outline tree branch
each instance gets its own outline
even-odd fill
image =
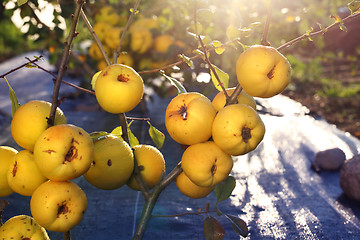
[[[69,34],[67,40],[64,44],[64,49],[59,69],[57,77],[55,81],[52,98],[52,104],[50,114],[48,120],[48,125],[49,127],[54,125],[56,109],[58,106],[58,99],[61,82],[64,74],[67,67],[68,59],[70,54],[72,41],[76,35],[75,31],[83,4],[85,3],[84,0],[76,0],[75,3],[76,3],[76,7],[74,15],[72,17],[73,19]]]
[[[329,30],[333,29],[335,27],[339,26],[340,22],[336,22],[323,29],[321,29],[315,32],[313,32],[309,34],[304,34],[278,47],[277,50],[280,51],[285,48],[290,46],[304,39],[306,39],[310,37],[319,36],[317,35],[323,34]],[[343,19],[341,20],[345,23],[356,17],[360,16],[360,13],[358,13],[350,15]]]

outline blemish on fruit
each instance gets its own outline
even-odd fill
[[[241,135],[243,139],[243,140],[246,144],[250,138],[251,140],[251,129],[246,127],[243,127],[241,131]]]
[[[275,66],[274,66],[267,75],[268,78],[271,79],[274,77],[274,72]]]
[[[106,76],[108,73],[109,72],[105,71],[102,73],[102,76]]]
[[[215,175],[217,168],[218,167],[214,164],[211,169],[212,176],[213,175]]]
[[[79,142],[73,138],[72,139],[71,144],[75,143],[79,144]]]
[[[49,154],[53,153],[56,153],[56,151],[54,150],[49,149],[47,150],[42,151]]]
[[[121,82],[128,82],[130,79],[122,74],[121,74],[117,76],[117,80]]]
[[[107,164],[109,167],[110,165],[111,167],[112,163],[111,159],[108,159]]]
[[[15,177],[17,170],[17,161],[15,161],[14,166],[12,170],[12,176]]]
[[[179,114],[181,115],[183,120],[187,120],[187,109],[186,105],[182,105],[178,111],[177,110],[178,114]]]
[[[144,171],[145,169],[146,168],[142,165],[139,165],[138,167],[139,171]]]
[[[67,162],[71,162],[74,159],[78,157],[78,149],[76,147],[72,146],[71,146],[65,157],[65,159],[63,163],[63,164]]]
[[[79,133],[78,131],[79,135],[83,135],[83,133],[79,131]]]
[[[60,206],[58,208],[57,212],[57,216],[58,218],[61,214],[65,214],[69,212],[69,210],[67,206],[65,201],[63,202],[62,202]]]

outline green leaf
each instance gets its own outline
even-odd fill
[[[339,23],[339,26],[341,30],[347,32],[347,28],[344,24],[342,19],[338,16],[337,15],[333,15],[330,17],[335,19],[335,23]]]
[[[213,68],[214,68],[217,75],[218,76],[220,81],[223,85],[226,90],[228,88],[229,80],[229,75],[220,69],[216,66],[212,64]],[[211,78],[214,85],[217,90],[221,91],[223,90],[220,85],[218,80],[215,76],[211,68],[210,72],[211,74]]]
[[[11,111],[13,117],[17,109],[21,106],[18,101],[17,97],[14,91],[10,85],[7,79],[4,77],[5,80],[9,88],[9,96],[12,103],[11,106]]]
[[[190,57],[188,57],[183,54],[179,54],[178,56],[190,67],[193,68],[194,66],[192,61]]]
[[[190,25],[187,29],[188,34],[189,34],[194,37],[197,38],[197,36],[201,34],[203,28],[201,24],[201,23],[198,22],[195,24]]]
[[[92,89],[95,90],[95,84],[97,79],[101,72],[102,71],[99,71],[95,73],[92,78],[91,83]]]
[[[129,127],[128,128],[128,135],[130,143],[130,146],[133,147],[140,144],[139,143],[139,142],[135,135],[134,135]]]
[[[240,38],[240,33],[241,33],[240,29],[236,27],[233,25],[229,25],[226,30],[226,36],[227,36],[229,41],[231,41],[235,39]]]
[[[214,217],[210,216],[208,216],[204,221],[203,227],[204,235],[206,240],[220,240],[224,238],[225,234],[225,230],[222,226]]]
[[[356,13],[360,12],[360,2],[359,0],[355,0],[353,1],[349,3],[348,2],[348,7],[351,12],[351,15]]]
[[[166,78],[164,79],[167,79],[171,84],[177,88],[178,92],[178,94],[185,93],[187,92],[184,86],[176,79],[167,75],[166,75],[164,71],[160,71],[160,74]]]
[[[305,35],[307,36],[309,41],[313,41],[311,37],[311,32],[313,32],[313,28],[312,28],[306,32]]]
[[[103,139],[107,138],[110,134],[104,131],[99,131],[101,132],[94,132],[90,133],[90,136],[93,141],[93,143],[94,143]]]
[[[20,6],[28,2],[28,0],[17,0],[17,5]]]
[[[111,134],[119,136],[122,136],[123,132],[122,131],[122,127],[120,126],[118,127],[116,127],[116,128],[112,130]]]
[[[247,237],[248,233],[248,228],[246,222],[239,218],[228,214],[225,214],[226,217],[230,222],[234,231],[238,234],[242,236],[243,237]]]
[[[212,44],[215,48],[215,52],[220,55],[221,54],[226,50],[224,49],[226,49],[220,41],[214,40],[212,43]]]
[[[139,145],[139,141],[138,140],[131,130],[130,127],[133,122],[132,120],[130,123],[129,122],[127,128],[129,140],[131,148],[132,147],[133,147],[137,145]]]
[[[164,143],[165,137],[165,135],[160,131],[153,126],[151,124],[149,121],[146,122],[150,125],[149,130],[149,134],[151,138],[155,144],[158,149],[161,149]]]
[[[216,193],[217,201],[216,205],[220,202],[225,200],[229,198],[236,185],[236,181],[234,177],[231,176],[227,176],[229,177],[222,182],[217,185],[216,189]]]

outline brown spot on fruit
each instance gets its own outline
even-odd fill
[[[121,82],[128,82],[130,79],[124,75],[122,74],[121,74],[117,76],[117,80]]]
[[[144,171],[145,169],[146,168],[142,165],[139,165],[138,167],[139,171]]]
[[[185,104],[183,105],[182,105],[178,111],[177,110],[178,114],[179,114],[181,115],[183,120],[187,120],[187,108]]]
[[[274,66],[267,75],[267,77],[271,80],[274,76],[274,72],[275,66]]]
[[[111,159],[108,159],[107,164],[109,167],[110,165],[111,167],[112,163]]]
[[[102,76],[106,76],[108,73],[109,72],[105,71],[102,73]]]
[[[74,159],[78,157],[78,150],[75,146],[71,146],[65,157],[65,159],[63,163],[67,162],[71,162]]]
[[[218,167],[214,164],[211,169],[212,176],[213,175],[215,175],[217,168]]]
[[[47,150],[42,151],[49,154],[53,153],[56,153],[56,151],[54,150],[49,149]]]
[[[17,161],[15,161],[12,171],[12,176],[15,177],[17,170]]]
[[[241,132],[241,136],[242,136],[244,142],[247,143],[250,138],[251,140],[251,129],[246,127],[243,127]]]
[[[79,144],[79,142],[73,138],[72,139],[71,143],[73,143],[71,144],[75,143]]]
[[[79,131],[79,133],[78,131],[79,135],[83,135],[83,133]]]
[[[57,212],[57,216],[58,218],[61,214],[65,214],[69,212],[69,210],[67,206],[65,201],[63,202],[62,202],[60,206],[58,208]]]

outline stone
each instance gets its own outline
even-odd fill
[[[320,151],[315,154],[315,158],[313,163],[312,166],[315,171],[320,172],[318,171],[323,170],[332,171],[339,170],[346,158],[345,154],[341,149],[337,148],[331,148],[333,149],[329,149],[322,151]]]
[[[346,196],[350,198],[355,200],[360,201],[360,155],[355,155],[354,157],[348,160],[346,160],[342,167],[340,171],[340,185]]]

